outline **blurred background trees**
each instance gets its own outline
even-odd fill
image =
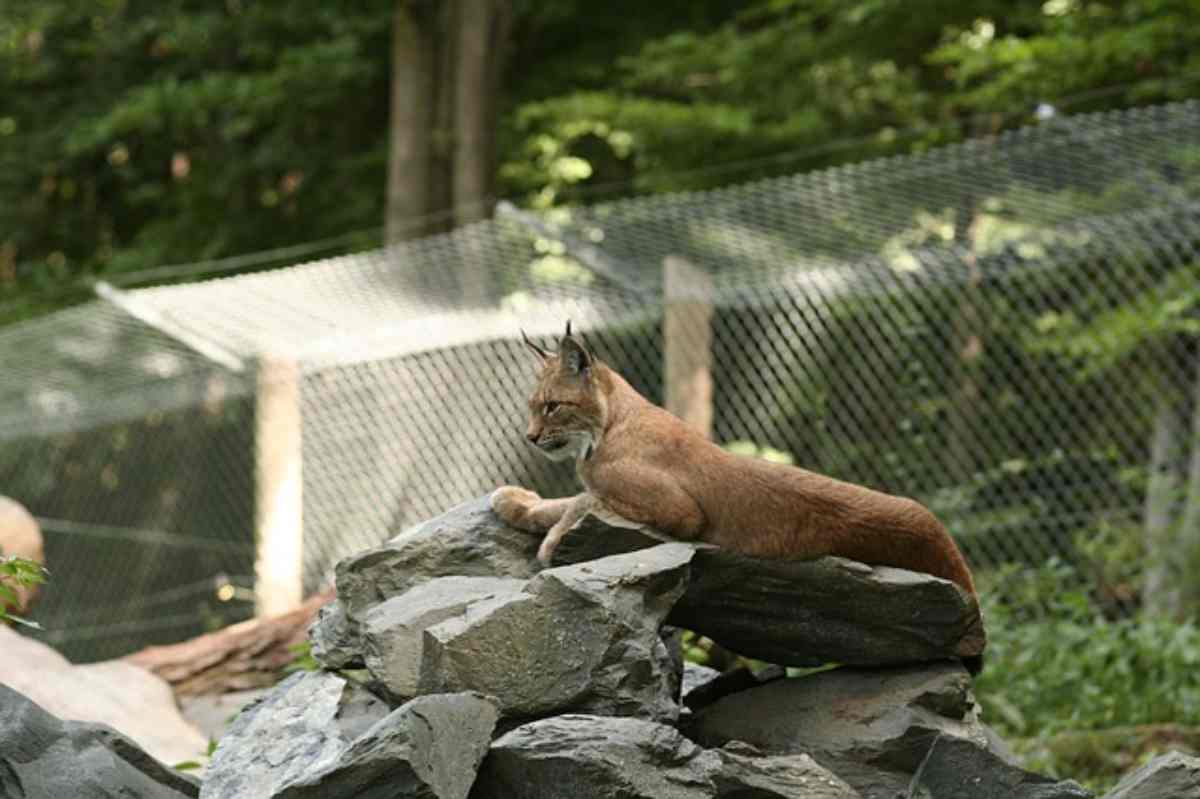
[[[0,323],[35,314],[87,295],[85,278],[134,280],[144,270],[316,241],[305,253],[327,254],[434,231],[486,216],[497,196],[538,208],[651,192],[704,187],[925,147],[1028,121],[1043,102],[1070,113],[1191,95],[1200,66],[1200,32],[1190,0],[1000,2],[996,0],[781,0],[587,4],[574,0],[455,0],[366,0],[356,3],[148,0],[9,0],[0,19],[0,285]],[[254,258],[245,268],[280,265],[296,258]]]

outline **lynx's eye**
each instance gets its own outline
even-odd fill
[[[552,401],[550,402],[546,402],[543,407],[543,412],[546,416],[551,414],[560,407],[560,403]]]

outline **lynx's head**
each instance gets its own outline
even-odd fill
[[[552,460],[565,460],[586,456],[596,445],[605,427],[606,406],[604,395],[598,384],[597,374],[599,365],[582,341],[572,335],[568,320],[565,335],[561,338],[557,352],[551,353],[544,350],[522,333],[525,343],[539,359],[542,366],[537,385],[529,400],[530,420],[525,437]]]

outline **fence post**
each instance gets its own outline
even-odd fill
[[[303,595],[302,453],[301,444],[300,373],[295,361],[265,357],[258,362],[256,391],[255,438],[255,473],[256,613],[260,616],[272,616],[292,610],[301,603]]]
[[[707,437],[711,437],[713,412],[712,403],[711,351],[712,281],[708,274],[681,257],[668,255],[663,262],[663,276],[665,303],[664,328],[664,362],[665,380],[664,397],[666,409],[700,431]]]

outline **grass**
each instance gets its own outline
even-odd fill
[[[1063,732],[1056,735],[1010,741],[1012,747],[1026,768],[1036,772],[1077,780],[1100,796],[1112,789],[1120,779],[1157,756],[1172,751],[1179,751],[1192,756],[1200,755],[1200,726],[1185,726],[1177,724],[1152,724],[1079,732]]]
[[[984,711],[984,720],[1011,744],[1028,769],[1058,777],[1078,779],[1099,793],[1111,787],[1120,777],[1157,754],[1176,749],[1195,754],[1200,746],[1200,628],[1192,621],[1179,622],[1143,616],[1112,620],[1096,611],[1068,568],[1053,562],[1029,577],[1040,585],[1037,603],[1004,603],[986,598],[999,592],[983,592],[985,617],[989,638],[986,666],[974,689]]]

